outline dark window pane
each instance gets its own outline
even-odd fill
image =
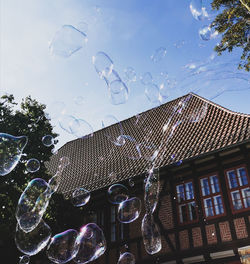
[[[184,186],[182,185],[178,185],[177,187],[176,185],[177,191],[178,202],[181,202],[185,200]]]
[[[211,185],[212,193],[216,193],[220,192],[219,183],[218,177],[216,176],[212,176],[211,175],[210,180]]]
[[[248,184],[247,174],[246,173],[246,169],[244,168],[240,168],[239,170],[238,168],[238,173],[240,186],[243,186]]]
[[[242,209],[242,203],[240,198],[240,194],[239,191],[235,191],[237,192],[232,192],[231,195],[233,203],[234,209],[237,210]]]
[[[235,171],[230,171],[226,174],[228,174],[228,178],[230,189],[238,187],[238,185],[236,177]]]
[[[188,221],[187,212],[187,206],[186,205],[182,205],[181,207],[180,205],[180,221],[183,223]]]
[[[191,202],[193,203],[189,203],[189,216],[191,221],[196,219],[197,217],[196,206],[195,202]]]
[[[209,189],[209,185],[208,178],[203,178],[205,179],[201,179],[202,192],[203,196],[209,195],[210,193]]]
[[[192,182],[189,182],[185,184],[186,198],[187,200],[194,199],[193,185]]]

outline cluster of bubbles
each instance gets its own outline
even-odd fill
[[[114,64],[112,60],[105,52],[99,51],[94,57],[93,55],[92,61],[95,69],[100,78],[104,80],[105,81],[107,86],[110,99],[110,100],[113,105],[117,105],[126,103],[128,99],[129,90],[126,84],[122,79],[118,73],[118,72],[114,70]],[[127,71],[127,77],[131,78],[130,74]]]

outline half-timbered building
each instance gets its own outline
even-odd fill
[[[108,246],[104,255],[94,263],[113,264],[117,263],[120,252],[128,251],[134,254],[137,264],[156,263],[172,264],[179,263],[250,263],[250,115],[233,112],[201,97],[191,94],[172,101],[96,132],[90,137],[73,140],[64,145],[52,159],[49,165],[51,172],[55,173],[59,158],[63,156],[70,157],[71,164],[64,170],[58,192],[64,193],[65,198],[69,198],[74,190],[78,187],[83,187],[91,191],[91,204],[86,206],[89,213],[82,216],[84,222],[96,222],[104,231]],[[108,202],[107,195],[107,188],[114,183],[122,183],[128,187],[131,197],[139,197],[143,203],[143,183],[153,150],[161,145],[162,142],[164,147],[163,155],[158,163],[160,179],[160,194],[157,208],[154,213],[154,217],[161,231],[162,247],[161,251],[154,255],[146,254],[141,233],[141,222],[146,209],[143,209],[138,219],[128,224],[122,224],[117,219],[117,206]],[[130,135],[125,144],[114,144],[114,140],[120,135],[122,130],[123,135]],[[176,114],[172,115],[187,96],[189,99],[184,109]],[[165,124],[169,122],[167,130]]]

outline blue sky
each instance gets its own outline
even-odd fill
[[[225,91],[230,89],[212,100],[232,110],[245,113],[250,113],[249,100],[250,96],[249,83],[249,75],[244,72],[237,72],[235,64],[239,58],[240,51],[236,50],[233,54],[227,54],[215,59],[207,66],[212,72],[217,71],[215,80],[205,73],[197,74],[190,78],[190,74],[185,71],[184,66],[191,63],[201,65],[209,61],[209,57],[213,54],[213,48],[221,37],[207,41],[201,40],[198,33],[199,29],[203,26],[211,22],[207,20],[201,21],[194,20],[189,8],[190,1],[184,0],[159,0],[155,1],[147,0],[98,0],[9,0],[0,2],[1,35],[0,58],[0,92],[13,93],[19,102],[27,94],[50,106],[59,101],[66,105],[66,113],[85,120],[93,126],[94,130],[101,129],[101,121],[105,115],[113,115],[121,120],[156,106],[145,97],[144,88],[138,77],[145,72],[151,72],[155,80],[161,72],[167,72],[171,80],[177,79],[177,87],[173,87],[169,87],[169,100],[181,95],[185,92],[199,89],[200,94],[208,99],[224,86]],[[137,75],[137,81],[129,84],[129,98],[125,104],[117,105],[112,105],[109,99],[107,86],[104,81],[99,78],[92,64],[92,57],[99,51],[103,51],[108,54],[114,63],[114,67],[123,79],[125,67],[133,67]],[[58,30],[64,25],[72,25],[76,27],[82,22],[88,25],[87,35],[88,41],[84,47],[67,58],[52,56],[49,50],[49,44]],[[64,131],[58,126],[58,120],[52,120],[57,132],[61,134],[59,146],[75,138]],[[149,58],[158,47],[165,47],[167,51],[166,56],[156,64]],[[230,78],[218,68],[223,64],[226,69],[231,69]],[[77,105],[74,98],[83,97],[83,103]],[[175,46],[183,42],[182,46],[178,48]],[[178,87],[185,87],[182,91]],[[185,76],[189,77],[183,82]],[[208,81],[204,84],[205,77]]]

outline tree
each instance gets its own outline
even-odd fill
[[[220,55],[222,52],[226,51],[231,52],[233,49],[238,47],[243,49],[239,66],[240,69],[244,68],[247,71],[249,71],[250,63],[250,9],[249,0],[213,0],[212,4],[212,8],[218,10],[222,10],[220,14],[218,14],[212,23],[212,25],[218,32],[222,34],[222,38],[219,44],[215,47],[215,51]]]

